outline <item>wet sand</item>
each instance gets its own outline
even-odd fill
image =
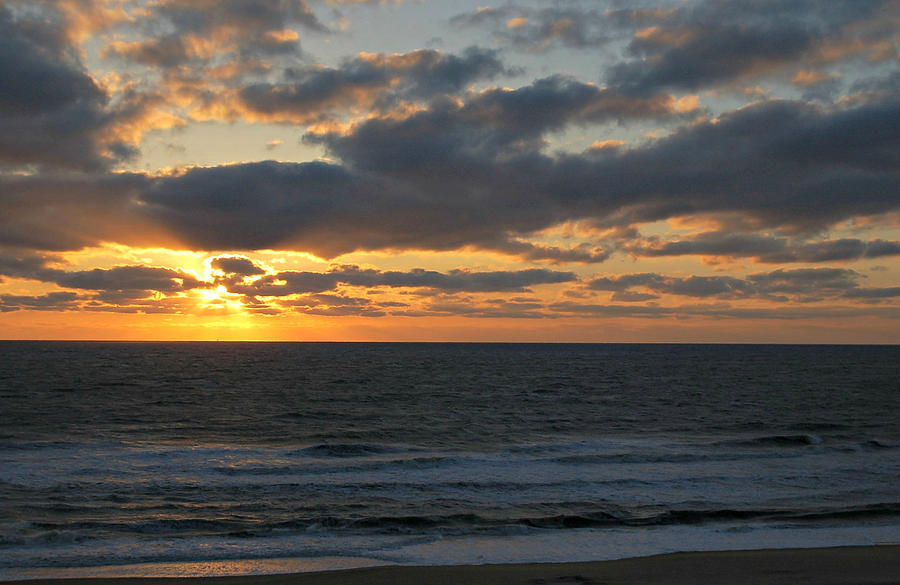
[[[9,582],[18,584],[99,585],[240,585],[554,585],[559,584],[592,585],[851,585],[900,584],[900,544],[874,546],[807,549],[681,553],[601,562],[464,566],[410,567],[393,566],[293,574],[196,578],[53,579]]]

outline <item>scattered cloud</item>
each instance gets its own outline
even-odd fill
[[[534,51],[544,51],[557,46],[582,49],[600,47],[609,43],[611,39],[608,19],[602,10],[585,10],[573,7],[558,7],[538,9],[529,7],[508,5],[500,8],[480,8],[473,12],[460,14],[451,18],[450,23],[458,27],[486,26],[490,28],[496,40],[518,48]]]
[[[297,314],[385,318],[418,316],[483,318],[794,319],[896,318],[900,300],[891,259],[900,256],[900,37],[898,0],[818,1],[661,0],[641,3],[511,2],[432,19],[438,6],[364,0],[0,0],[0,310],[249,315],[258,322]],[[409,28],[393,39],[381,39],[349,21],[361,14]],[[178,249],[196,255],[188,270],[172,257]],[[254,153],[265,152],[282,160],[253,160]]]
[[[619,296],[616,300],[640,301],[649,299],[651,295],[671,295],[697,298],[736,299],[761,299],[779,302],[821,300],[826,297],[852,296],[851,292],[861,290],[858,283],[862,277],[858,272],[849,269],[827,268],[803,268],[799,269],[780,269],[766,273],[754,273],[745,277],[723,276],[676,276],[653,273],[635,273],[598,277],[587,282],[586,286],[592,290],[612,292]]]
[[[404,54],[362,54],[345,61],[338,67],[314,67],[287,70],[284,81],[277,83],[258,83],[245,86],[237,93],[240,104],[253,115],[272,120],[307,124],[342,112],[375,108],[388,109],[399,100],[431,97],[459,92],[475,81],[492,79],[506,70],[496,51],[470,47],[460,55],[447,54],[436,50],[422,49]]]
[[[808,241],[802,239],[798,242],[790,238],[731,232],[708,232],[691,237],[674,240],[662,240],[657,237],[626,242],[624,249],[637,257],[660,257],[689,255],[736,258],[751,258],[756,262],[774,264],[803,262],[808,263],[847,261],[900,255],[900,241],[874,239],[867,241],[854,238]]]
[[[46,168],[64,168],[93,171],[101,170],[118,160],[126,159],[134,154],[133,145],[112,139],[110,132],[118,116],[106,91],[85,70],[78,51],[69,44],[65,29],[60,24],[37,15],[15,14],[6,4],[0,4],[0,165],[27,168],[34,165]]]

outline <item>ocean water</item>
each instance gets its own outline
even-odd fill
[[[45,576],[200,575],[316,570],[388,563],[427,564],[597,560],[684,550],[870,544],[900,540],[900,347],[838,346],[491,344],[130,343],[0,342],[0,580]]]

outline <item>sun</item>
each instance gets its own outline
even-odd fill
[[[244,305],[241,300],[242,295],[229,292],[224,285],[219,285],[214,288],[193,289],[198,298],[198,306],[204,310],[215,309],[224,310],[228,312],[244,312]]]

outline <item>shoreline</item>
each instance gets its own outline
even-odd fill
[[[900,585],[900,544],[879,544],[861,546],[669,553],[658,555],[592,562],[426,566],[408,566],[394,565],[297,573],[242,575],[206,577],[106,577],[31,579],[0,581],[0,584],[36,585],[374,585],[564,585],[796,585]]]

